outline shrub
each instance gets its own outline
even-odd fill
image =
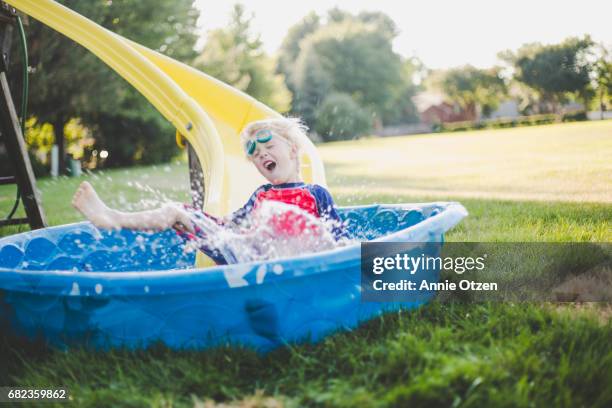
[[[580,111],[576,112],[573,112],[564,114],[562,118],[563,123],[564,122],[579,121],[584,121],[588,120],[587,113],[586,111]]]
[[[30,151],[28,151],[28,154],[33,171],[36,178],[48,176],[50,173],[49,166],[41,162],[37,157],[37,156]],[[12,160],[9,159],[6,152],[2,152],[4,153],[0,153],[0,176],[15,176],[15,169]]]
[[[314,129],[325,141],[345,140],[354,138],[365,134],[371,130],[372,124],[372,119],[370,113],[365,109],[360,107],[349,95],[342,93],[333,93],[328,95],[320,106],[316,109],[315,113],[316,121]]]
[[[50,165],[44,163],[39,160],[37,156],[31,153],[33,152],[28,152],[28,153],[33,171],[36,178],[46,177],[50,175]]]
[[[97,166],[110,168],[161,163],[168,162],[180,152],[176,145],[172,126],[167,123],[161,123],[155,120],[144,118],[133,118],[113,116],[100,114],[94,119],[98,126],[93,127],[92,132],[96,143],[84,152],[84,162],[91,162],[93,150],[101,151],[108,150],[108,157],[102,162],[98,162]]]
[[[502,118],[491,120],[477,122],[475,121],[469,121],[446,123],[437,125],[434,129],[434,131],[444,131],[448,132],[459,131],[475,130],[488,128],[492,129],[501,128],[506,128],[520,126],[529,126],[554,123],[561,121],[561,117],[559,115],[551,114],[543,114],[541,115],[523,116],[516,118]],[[585,120],[583,119],[577,119],[581,115],[576,115],[576,119],[567,119],[570,120]],[[586,113],[583,114],[586,120]],[[566,121],[565,116],[562,121]]]

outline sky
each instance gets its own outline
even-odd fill
[[[612,14],[612,0],[454,0],[375,0],[285,0],[241,0],[248,13],[254,13],[253,32],[260,34],[266,50],[270,55],[277,51],[289,28],[311,11],[322,15],[335,6],[354,13],[361,11],[382,11],[394,19],[400,32],[393,45],[395,51],[406,57],[417,55],[429,69],[446,68],[468,64],[483,68],[498,64],[497,52],[508,49],[515,50],[527,42],[557,43],[570,36],[582,36],[589,33],[595,42],[603,42],[612,47],[612,26],[609,22]],[[204,35],[209,30],[226,26],[235,1],[219,0],[194,0],[201,14],[198,24]]]

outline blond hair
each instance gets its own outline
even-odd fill
[[[249,140],[253,139],[258,131],[266,129],[274,132],[274,134],[283,138],[291,145],[295,147],[298,152],[298,158],[302,142],[301,143],[302,138],[307,137],[306,133],[308,129],[299,118],[282,118],[267,119],[251,122],[241,132],[240,137],[243,148]]]

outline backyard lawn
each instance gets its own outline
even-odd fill
[[[494,303],[440,304],[432,303],[415,311],[389,314],[370,321],[351,333],[335,334],[319,344],[280,349],[262,357],[246,350],[220,349],[203,352],[174,352],[160,346],[144,352],[112,351],[105,354],[76,350],[67,353],[34,345],[24,345],[4,336],[0,339],[0,384],[42,388],[52,385],[68,387],[74,400],[85,406],[116,405],[143,406],[204,406],[207,400],[246,406],[387,406],[391,405],[498,406],[612,406],[612,313],[607,305],[570,305]],[[471,214],[445,236],[450,241],[561,242],[612,242],[612,120],[510,129],[386,138],[333,143],[318,147],[326,164],[329,188],[339,205],[437,201],[460,201]],[[38,184],[49,224],[56,225],[83,220],[69,202],[80,180],[89,179],[109,206],[131,209],[150,208],[165,200],[189,201],[187,164],[183,159],[170,164],[99,172],[76,178],[41,179]],[[14,186],[0,186],[0,217],[9,212],[15,195]],[[25,227],[0,228],[0,236],[16,233]]]

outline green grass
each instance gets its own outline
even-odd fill
[[[188,167],[184,160],[178,160],[170,164],[146,167],[135,167],[127,169],[117,169],[88,173],[78,178],[63,176],[56,179],[50,178],[44,178],[37,181],[37,186],[40,193],[44,211],[49,225],[57,225],[74,222],[82,221],[83,217],[71,206],[71,198],[81,181],[86,180],[91,182],[102,199],[111,207],[132,210],[151,208],[166,200],[189,201],[189,184]],[[12,208],[15,198],[16,186],[0,186],[0,216],[4,217]],[[6,230],[0,229],[0,236],[7,235],[7,231],[20,231],[29,229],[24,226],[12,226]],[[15,216],[25,216],[21,205]]]
[[[420,197],[426,196],[446,200],[450,197],[461,198],[504,199],[519,201],[559,201],[612,203],[612,121],[603,121],[522,128],[372,139],[364,139],[354,142],[339,142],[326,145],[321,151],[329,173],[329,183],[334,187],[334,194],[342,193],[359,197],[381,194]]]
[[[220,349],[204,352],[175,352],[159,346],[145,352],[112,351],[104,354],[83,351],[35,353],[31,351],[9,352],[19,360],[11,365],[12,378],[3,382],[27,387],[39,387],[59,383],[71,390],[75,402],[83,406],[192,406],[194,400],[243,401],[259,393],[288,406],[477,406],[608,406],[612,400],[612,357],[609,344],[612,333],[611,324],[603,325],[590,314],[576,316],[535,306],[498,304],[448,305],[431,304],[416,311],[391,314],[371,321],[352,332],[331,336],[318,345],[281,349],[262,357],[248,350]]]
[[[61,351],[19,343],[5,336],[0,339],[0,384],[35,387],[66,386],[81,406],[193,406],[211,400],[249,406],[442,406],[610,406],[612,402],[612,322],[607,308],[598,307],[583,309],[550,305],[498,303],[464,304],[431,304],[412,312],[392,313],[371,321],[350,333],[338,333],[319,344],[280,349],[264,357],[241,349],[219,349],[202,352],[175,352],[159,346],[144,352],[115,351],[94,353],[82,350]],[[612,121],[602,122],[358,141],[326,145],[320,149],[327,164],[330,189],[341,206],[377,202],[410,202],[458,200],[471,214],[447,235],[448,241],[564,241],[612,242],[612,197],[610,193],[612,145]],[[151,207],[159,199],[188,201],[186,164],[181,162],[172,165],[104,172],[88,178],[111,205],[136,209]],[[70,198],[80,179],[40,180],[39,185],[48,219],[52,225],[82,220],[70,206]],[[9,210],[14,189],[0,186],[0,214]],[[17,232],[18,226],[0,230],[0,235]]]

